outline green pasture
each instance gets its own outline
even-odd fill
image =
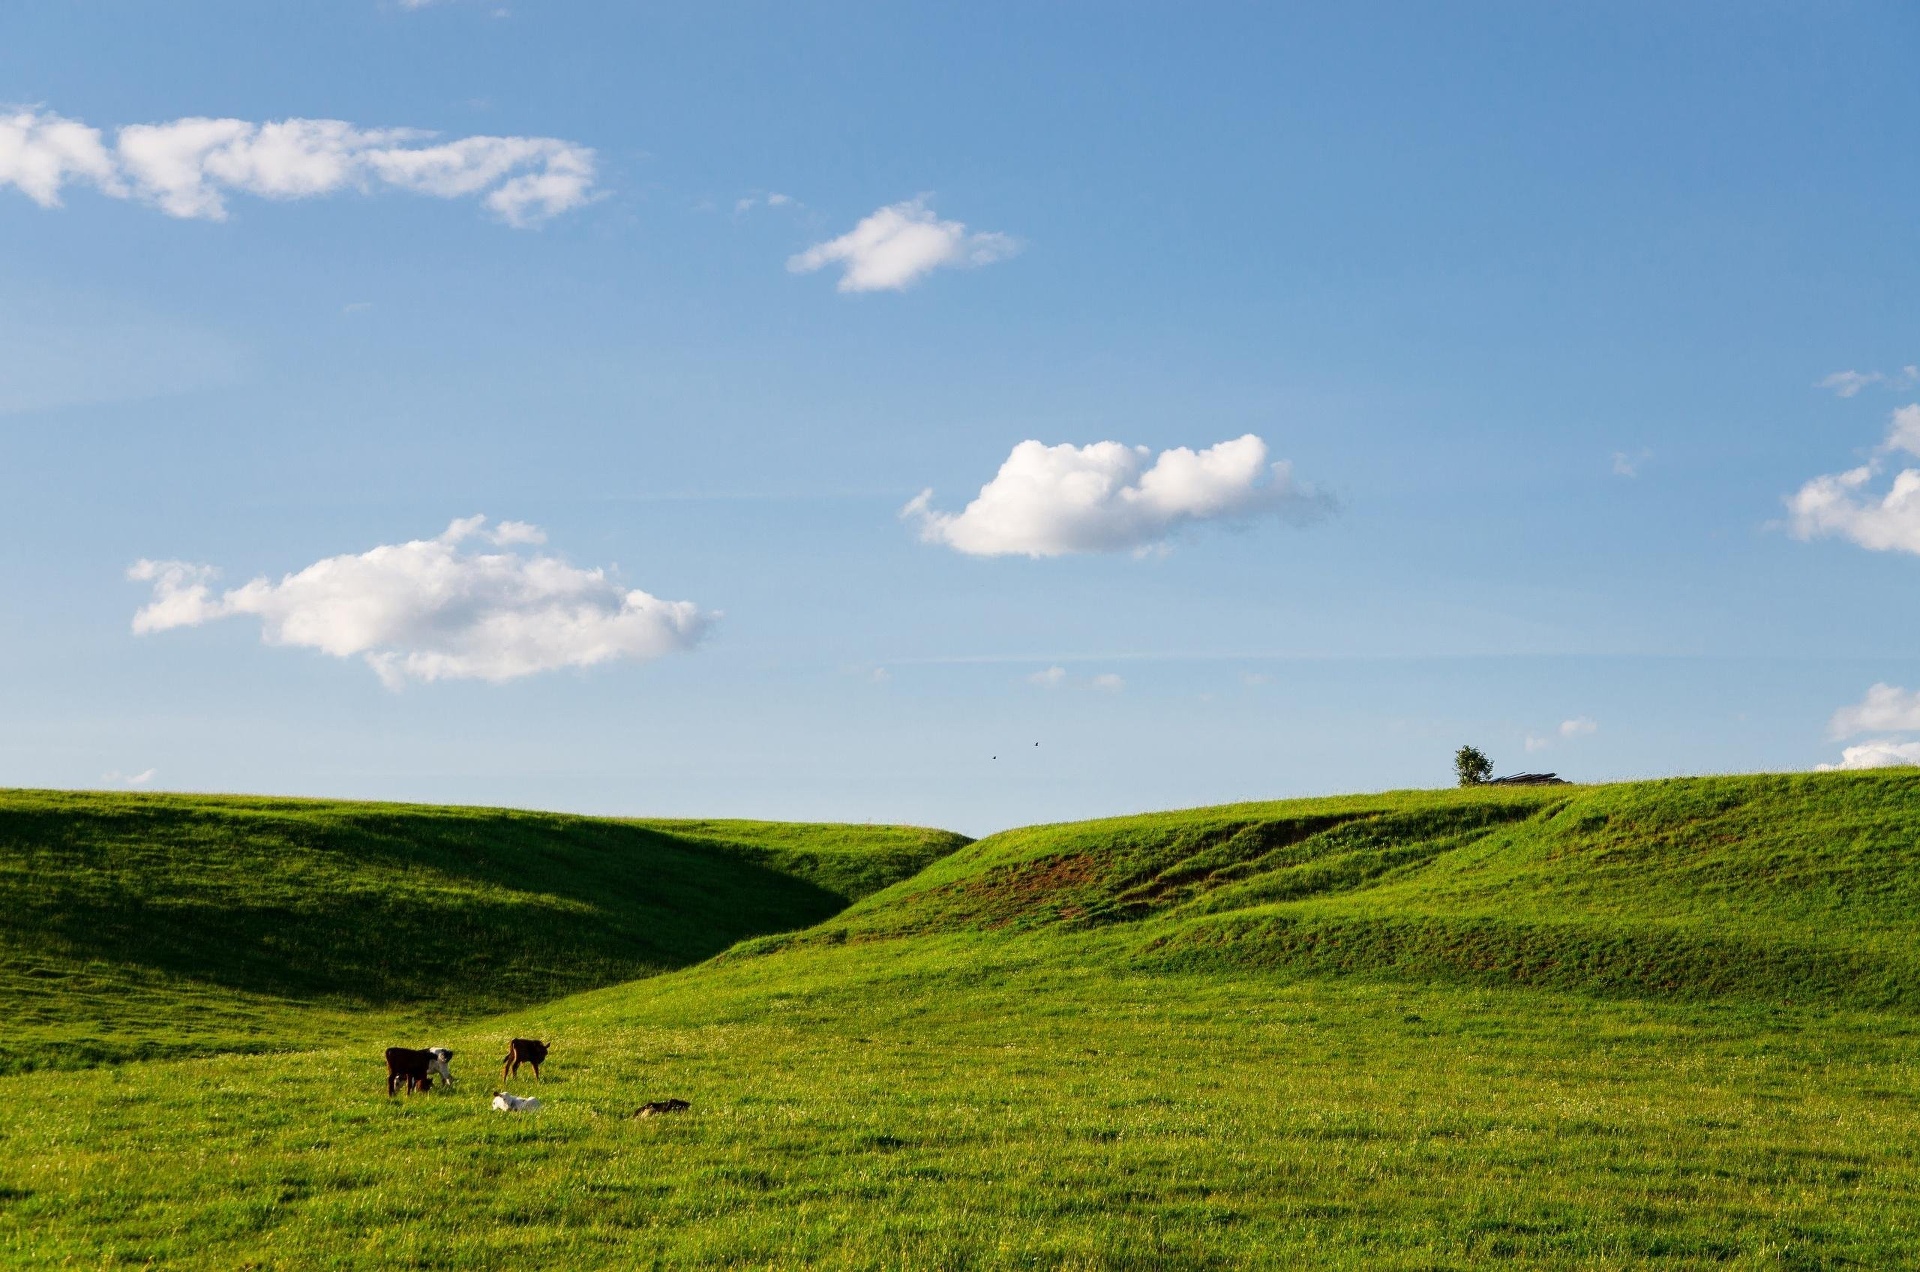
[[[418,1030],[691,965],[747,936],[809,925],[967,841],[956,835],[916,828],[792,825],[732,821],[622,821],[497,810],[223,797],[0,791],[0,1001],[9,1009],[0,1040],[0,1071],[171,1055],[284,1049],[377,1029]]]
[[[491,999],[500,954],[449,960],[422,997],[351,990],[367,954],[273,974],[275,1046],[209,1031],[196,1058],[128,1059],[0,1076],[0,1260],[23,1266],[337,1267],[1334,1268],[1920,1267],[1920,1019],[1908,984],[1920,965],[1920,775],[1895,772],[1414,793],[1235,806],[1012,831],[973,843],[922,831],[608,823],[493,812],[245,801],[211,824],[182,799],[164,837],[128,827],[141,801],[23,794],[0,857],[86,878],[104,869],[153,916],[173,904],[220,905],[224,875],[155,869],[251,825],[305,812],[324,824],[274,887],[297,909],[299,871],[508,889],[600,908],[601,926],[527,925],[512,956],[516,1003]],[[241,923],[220,971],[198,972],[157,922],[148,942],[113,946],[125,1007],[162,1026],[190,993],[256,992],[278,948]],[[660,876],[609,864],[667,850],[754,864],[765,887],[729,910],[731,882],[607,896]],[[489,1111],[505,1038],[547,1037],[555,1049],[534,1115]],[[456,1088],[388,1100],[379,1049],[393,1041],[452,1045]],[[53,984],[38,1002],[44,1038],[97,1009]],[[318,904],[302,949],[357,930],[347,910]],[[12,949],[54,950],[45,915],[4,925]],[[687,1098],[687,1114],[634,1120],[643,1101]],[[615,932],[653,943],[621,973]],[[11,863],[13,896],[36,897],[30,867]],[[263,884],[231,884],[241,910]]]

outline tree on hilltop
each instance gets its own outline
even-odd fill
[[[1455,754],[1455,766],[1459,785],[1463,787],[1481,784],[1491,776],[1492,770],[1491,762],[1485,754],[1473,746],[1462,746]]]

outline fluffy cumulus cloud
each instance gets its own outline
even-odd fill
[[[1891,416],[1887,436],[1867,463],[1842,472],[1813,478],[1787,499],[1790,532],[1803,539],[1836,535],[1872,550],[1892,550],[1920,553],[1920,469],[1902,466],[1881,489],[1889,457],[1896,453],[1920,457],[1920,403],[1899,408]]]
[[[1816,765],[1817,771],[1836,771],[1920,765],[1920,742],[1906,742],[1890,739],[1882,739],[1844,748],[1839,763]]]
[[[1269,515],[1304,522],[1326,514],[1332,506],[1327,497],[1294,481],[1287,461],[1269,462],[1267,444],[1253,433],[1197,451],[1180,446],[1153,456],[1149,449],[1107,440],[1082,447],[1027,440],[1016,445],[994,479],[958,514],[934,510],[930,488],[904,506],[902,517],[918,524],[922,539],[971,555],[1051,557],[1069,554],[1152,550],[1186,524],[1215,521],[1236,522]]]
[[[794,255],[786,262],[790,272],[810,273],[835,264],[843,270],[836,289],[848,293],[904,289],[937,268],[981,266],[1006,259],[1018,251],[1018,243],[1008,235],[991,232],[971,232],[963,222],[939,219],[922,197],[880,208],[859,222],[850,232]]]
[[[133,631],[144,635],[246,614],[260,619],[265,643],[313,648],[337,657],[360,657],[393,689],[415,680],[472,679],[500,682],[535,673],[624,659],[647,660],[694,646],[714,618],[688,601],[666,601],[619,584],[602,569],[580,569],[550,554],[516,551],[545,541],[537,527],[509,520],[491,527],[478,516],[454,521],[440,536],[325,559],[275,581],[260,577],[236,588],[217,590],[213,568],[174,561],[139,561],[128,577],[152,585],[152,599],[134,615]]]
[[[1830,735],[1837,740],[1869,732],[1920,731],[1920,694],[1883,683],[1876,683],[1868,689],[1861,702],[1843,707],[1836,711],[1830,722]]]
[[[1829,734],[1833,739],[1844,739],[1866,733],[1896,733],[1920,731],[1920,693],[1884,683],[1876,683],[1868,689],[1860,702],[1843,706],[1830,719]],[[1879,737],[1843,748],[1841,760],[1835,764],[1820,764],[1816,768],[1821,771],[1862,769],[1920,764],[1920,742],[1893,737]]]
[[[242,193],[270,199],[312,198],[347,190],[397,189],[444,199],[476,197],[508,225],[527,228],[589,202],[596,176],[593,150],[555,138],[478,136],[436,143],[431,133],[413,129],[364,129],[340,120],[292,119],[263,123],[227,118],[190,118],[120,127],[110,148],[99,130],[36,108],[0,116],[0,186],[13,185],[43,207],[59,206],[64,186],[89,185],[112,197],[140,199],[177,218],[224,220],[231,194]]]
[[[62,188],[71,183],[86,183],[118,195],[126,193],[115,163],[98,130],[72,120],[34,110],[18,110],[0,115],[0,186],[12,185],[43,208],[60,207]]]

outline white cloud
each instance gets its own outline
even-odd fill
[[[1802,540],[1834,534],[1871,550],[1894,550],[1920,553],[1920,469],[1904,468],[1895,474],[1884,494],[1874,492],[1873,484],[1885,467],[1885,456],[1897,451],[1920,456],[1920,404],[1904,406],[1892,413],[1887,437],[1868,463],[1836,474],[1815,477],[1787,499],[1790,532]]]
[[[1546,736],[1530,734],[1525,736],[1523,745],[1526,752],[1533,753],[1547,749],[1560,742],[1591,735],[1598,731],[1598,724],[1589,717],[1582,716],[1562,721],[1551,734]]]
[[[1026,678],[1030,683],[1047,688],[1055,688],[1065,682],[1068,674],[1064,668],[1059,666],[1053,666],[1031,674]]]
[[[1855,770],[1920,764],[1920,742],[1902,742],[1890,739],[1882,739],[1844,748],[1840,762],[1836,764],[1820,764],[1815,767],[1817,771]]]
[[[958,515],[932,509],[930,488],[903,507],[901,517],[919,522],[921,538],[973,556],[1024,555],[1037,558],[1079,553],[1151,550],[1185,524],[1204,521],[1242,521],[1267,514],[1304,522],[1332,510],[1329,498],[1294,482],[1287,461],[1269,463],[1266,443],[1252,433],[1197,452],[1183,447],[1164,451],[1149,465],[1150,450],[1109,441],[1079,447],[1028,440],[1016,445],[994,478]]]
[[[963,222],[939,220],[922,197],[880,208],[842,236],[811,247],[787,260],[787,268],[794,273],[814,272],[832,263],[844,266],[837,288],[841,293],[903,289],[940,267],[973,267],[1004,260],[1016,253],[1020,245],[1008,235],[990,232],[969,232]]]
[[[1832,716],[1829,728],[1831,737],[1838,739],[1869,732],[1880,732],[1920,730],[1920,694],[1883,683],[1876,683],[1869,688],[1861,702],[1840,708]]]
[[[440,198],[481,197],[488,208],[511,226],[528,227],[589,202],[595,177],[595,155],[592,149],[554,138],[477,136],[429,145],[433,134],[413,128],[363,129],[341,120],[290,119],[265,123],[197,117],[122,127],[110,152],[97,129],[32,108],[0,117],[0,186],[12,184],[44,207],[59,206],[62,186],[85,183],[113,197],[137,197],[179,218],[225,220],[229,194],[243,193],[271,199],[296,199],[389,187]]]
[[[669,602],[621,586],[601,569],[580,569],[550,555],[464,551],[463,545],[476,540],[505,548],[544,542],[544,534],[523,522],[502,522],[489,531],[484,517],[457,519],[440,536],[325,559],[275,582],[262,578],[216,593],[212,568],[180,562],[142,560],[129,570],[128,578],[153,584],[152,600],[135,614],[132,630],[141,635],[245,614],[260,618],[265,643],[313,648],[337,657],[361,657],[391,689],[412,681],[470,678],[496,682],[563,667],[584,667],[619,659],[649,659],[690,648],[702,638],[715,617],[687,601]]]
[[[1853,398],[1865,388],[1874,385],[1882,385],[1895,389],[1908,388],[1920,383],[1920,365],[1905,365],[1893,376],[1878,371],[1865,373],[1849,370],[1832,373],[1818,382],[1815,387],[1829,389],[1842,398]]]
[[[1108,692],[1116,692],[1124,688],[1125,680],[1117,673],[1103,673],[1093,677],[1092,684],[1094,688]]]
[[[1637,477],[1640,466],[1651,458],[1651,451],[1643,449],[1636,453],[1628,452],[1614,452],[1612,458],[1612,471],[1615,475],[1630,478]]]
[[[51,113],[32,109],[17,109],[9,114],[0,114],[0,187],[12,184],[43,208],[60,207],[62,187],[71,182],[84,182],[118,195],[124,193],[113,161],[98,130]]]
[[[1871,384],[1879,382],[1885,378],[1881,373],[1861,373],[1850,369],[1828,375],[1817,383],[1816,387],[1833,390],[1838,397],[1850,398],[1856,395],[1864,388]]]
[[[134,787],[143,787],[151,784],[157,776],[157,769],[149,768],[136,774],[124,775],[115,770],[102,775],[102,782],[108,785]]]
[[[781,193],[774,192],[740,197],[735,204],[735,214],[743,214],[758,206],[764,206],[772,208],[794,206],[798,206],[798,201],[791,196]]]
[[[1888,435],[1880,448],[1882,453],[1901,451],[1911,455],[1920,456],[1920,404],[1910,404],[1892,411]]]

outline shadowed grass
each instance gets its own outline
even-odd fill
[[[776,825],[745,822],[631,822],[495,810],[188,796],[0,792],[0,993],[14,1010],[0,1045],[0,1064],[85,1063],[187,1051],[268,1049],[321,1038],[368,1010],[421,1020],[475,1015],[689,965],[753,934],[807,926],[965,841],[960,837],[916,828]]]

